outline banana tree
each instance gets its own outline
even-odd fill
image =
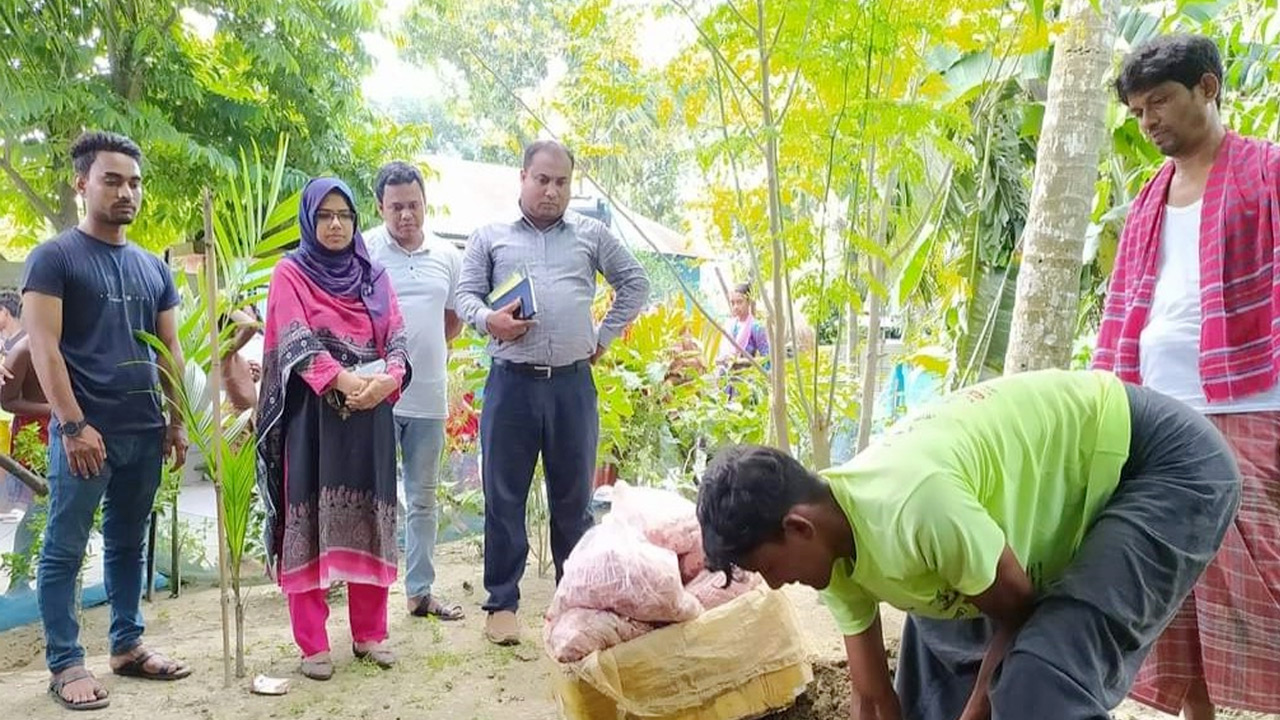
[[[244,598],[241,585],[241,569],[245,554],[256,483],[254,444],[250,431],[251,413],[216,413],[209,378],[215,367],[214,336],[218,347],[227,347],[237,328],[226,320],[234,310],[262,301],[271,272],[281,250],[300,239],[296,219],[301,192],[282,197],[288,141],[281,136],[273,163],[268,165],[255,145],[251,158],[242,150],[237,174],[219,186],[209,224],[213,237],[203,238],[206,248],[211,247],[219,269],[217,287],[211,287],[204,272],[191,276],[179,272],[177,282],[181,296],[179,335],[186,363],[181,378],[170,378],[177,389],[174,409],[185,421],[192,443],[211,468],[220,463],[220,485],[221,521],[235,610],[236,676],[244,676]],[[169,359],[167,348],[154,335],[141,335],[159,356]],[[220,326],[212,330],[210,318]]]

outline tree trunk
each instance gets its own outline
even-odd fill
[[[1064,28],[1056,43],[1043,128],[1039,144],[1009,347],[1004,366],[1004,374],[1066,366],[1070,361],[1078,318],[1083,248],[1098,176],[1098,158],[1104,135],[1106,93],[1105,82],[1111,63],[1118,0],[1064,0],[1061,16]]]
[[[869,444],[874,417],[876,388],[879,368],[880,341],[881,299],[877,290],[873,286],[868,293],[868,327],[866,339],[859,415],[857,452],[864,450]],[[885,272],[883,262],[877,258],[871,258],[872,267],[871,272],[876,286],[882,285]],[[885,199],[886,207],[889,201]]]
[[[178,500],[176,492],[170,510],[171,549],[170,586],[170,598],[178,598],[181,594],[181,558],[180,525],[178,511]]]
[[[778,172],[778,149],[774,115],[771,105],[770,55],[765,32],[765,13],[764,0],[757,0],[757,24],[756,29],[761,71],[761,101],[765,140],[765,158],[768,188],[768,209],[772,257],[773,315],[770,319],[771,333],[771,412],[777,448],[790,453],[786,379],[786,344],[787,330],[785,305],[789,300],[784,291],[784,274],[780,187]]]
[[[244,639],[245,601],[242,595],[239,563],[236,563],[231,576],[233,595],[235,614],[235,677],[244,678],[246,673],[245,668],[245,650]]]
[[[812,447],[812,454],[810,466],[815,469],[824,469],[831,466],[831,450],[832,446],[831,435],[831,429],[825,418],[825,414],[817,412],[815,407],[814,419],[810,428]]]
[[[49,218],[59,232],[76,226],[79,222],[79,215],[76,191],[72,186],[66,183],[60,183],[58,187],[59,204],[56,216]]]

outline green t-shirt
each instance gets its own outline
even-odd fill
[[[996,564],[1007,543],[1039,590],[1060,576],[1074,555],[1090,525],[1114,491],[1130,445],[1130,412],[1123,383],[1110,373],[1054,371],[1021,373],[958,391],[893,426],[881,439],[844,465],[823,472],[853,529],[856,559],[837,559],[824,599],[844,635],[860,634],[874,622],[879,601],[922,616],[943,619],[975,617],[979,611],[966,599],[985,592],[995,580]]]

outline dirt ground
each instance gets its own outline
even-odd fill
[[[170,718],[225,720],[360,718],[478,720],[549,720],[559,717],[550,688],[551,665],[540,649],[540,611],[549,602],[553,583],[530,568],[523,585],[525,644],[514,648],[497,648],[483,641],[481,564],[477,546],[467,542],[444,545],[438,550],[436,590],[447,599],[463,604],[469,616],[458,624],[411,618],[404,611],[403,587],[392,588],[391,642],[401,662],[388,672],[352,659],[344,598],[334,601],[329,632],[337,671],[331,682],[314,682],[297,675],[297,652],[292,642],[284,599],[270,584],[250,588],[247,612],[247,677],[223,687],[219,595],[213,588],[188,588],[178,600],[163,594],[144,610],[149,622],[147,642],[190,663],[196,672],[183,682],[161,683],[114,677],[108,673],[106,639],[108,613],[104,606],[87,611],[82,632],[90,665],[111,692],[112,706],[88,717],[127,720]],[[847,718],[848,689],[841,663],[842,643],[833,623],[812,592],[802,588],[787,589],[800,613],[815,660],[815,682],[792,710],[773,716],[778,720],[826,720]],[[46,695],[47,675],[43,663],[43,642],[37,626],[0,633],[0,692],[6,717],[34,719],[69,717]],[[283,697],[255,696],[248,691],[250,678],[259,673],[292,679],[292,690]],[[1115,714],[1118,720],[1151,720],[1168,717],[1125,706]],[[886,633],[893,648],[902,616],[886,613]]]

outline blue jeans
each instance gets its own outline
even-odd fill
[[[482,608],[488,612],[517,611],[520,597],[519,584],[526,566],[529,547],[526,525],[526,505],[537,461],[542,458],[550,520],[550,540],[557,584],[562,576],[565,559],[592,524],[589,510],[598,438],[597,394],[590,365],[584,361],[559,369],[547,378],[495,361],[487,378],[480,425],[482,456],[482,481],[485,499],[484,582],[489,595]]]
[[[396,416],[395,425],[398,444],[400,448],[406,509],[406,593],[411,599],[429,596],[435,576],[433,557],[438,531],[437,496],[440,465],[445,439],[445,420]]]
[[[86,480],[73,474],[65,453],[59,423],[50,426],[48,516],[37,578],[37,591],[46,642],[46,664],[53,673],[84,663],[84,648],[80,645],[75,593],[76,580],[83,563],[95,513],[100,501],[103,505],[103,526],[105,587],[111,608],[109,635],[110,654],[119,655],[139,646],[144,629],[140,606],[143,591],[144,547],[147,525],[161,477],[163,430],[137,434],[103,436],[108,458],[98,476]]]

